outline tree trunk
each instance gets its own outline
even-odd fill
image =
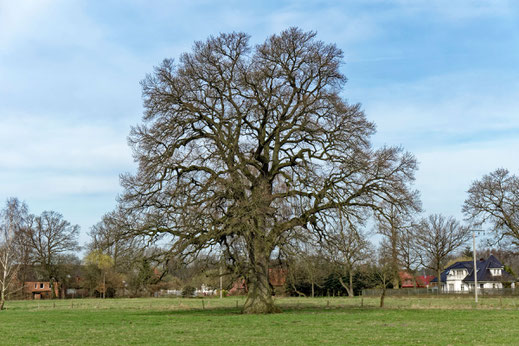
[[[297,290],[296,286],[292,283],[291,285],[294,290],[294,292],[298,294],[301,297],[305,297],[306,299],[306,294],[303,293]]]
[[[56,299],[57,298],[55,290],[55,283],[51,278],[49,282],[50,283],[51,293],[51,295],[52,299]]]
[[[3,260],[0,262],[2,262],[3,270],[0,291],[1,289],[0,296],[0,310],[4,310],[5,298],[5,293],[7,289],[8,275],[7,275],[9,267],[9,262],[8,251],[6,248],[5,253],[5,257],[1,259]]]
[[[354,297],[353,282],[353,274],[351,269],[349,272],[349,283],[350,291],[348,292],[350,297],[352,298]]]
[[[380,308],[383,308],[384,306],[384,300],[386,292],[387,285],[385,283],[382,289],[382,292],[380,300]]]
[[[3,310],[4,310],[5,300],[5,292],[4,287],[1,288],[0,299],[0,311]]]
[[[350,282],[350,286],[346,285],[343,280],[341,276],[338,277],[338,279],[342,287],[346,289],[347,292],[349,297],[353,298],[353,293],[352,276],[350,273],[350,279],[349,277]]]
[[[275,307],[269,282],[268,267],[269,269],[269,260],[270,254],[263,250],[263,244],[254,243],[255,248],[249,251],[251,263],[247,280],[248,292],[246,301],[241,312],[248,314],[263,314],[280,312],[279,308]]]
[[[399,289],[399,277],[398,254],[398,248],[397,250],[398,242],[398,230],[394,227],[392,225],[391,247],[392,265],[391,263],[392,269],[393,280],[392,278],[393,289]]]
[[[315,289],[314,282],[312,279],[311,286],[311,297],[314,298],[315,296]]]

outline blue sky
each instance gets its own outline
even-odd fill
[[[443,213],[461,218],[461,206],[472,181],[501,166],[519,174],[519,2],[500,0],[487,1],[469,0],[233,1],[149,1],[0,0],[0,201],[13,195],[27,202],[32,212],[57,210],[68,220],[82,227],[81,242],[87,241],[89,228],[116,205],[115,198],[120,191],[118,174],[136,169],[126,142],[130,127],[139,123],[142,111],[139,81],[165,57],[175,57],[191,48],[193,42],[221,32],[242,31],[251,34],[253,43],[262,42],[267,36],[291,26],[317,31],[321,40],[336,43],[345,53],[344,72],[349,80],[343,94],[350,102],[362,104],[368,118],[377,124],[376,145],[400,145],[415,154],[420,164],[415,186],[420,190],[426,213]]]

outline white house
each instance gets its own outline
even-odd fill
[[[445,269],[441,274],[441,287],[443,292],[468,292],[474,290],[474,280],[473,261],[461,261],[453,264]],[[477,283],[479,289],[500,289],[504,287],[503,283],[510,283],[513,289],[515,286],[515,278],[504,270],[504,266],[492,255],[486,260],[482,259],[476,262],[477,272]],[[437,282],[436,278],[430,282]]]

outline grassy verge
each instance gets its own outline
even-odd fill
[[[242,298],[208,299],[137,299],[42,301],[25,301],[9,302],[7,311],[0,312],[0,332],[2,336],[2,344],[28,344],[32,343],[53,344],[188,344],[343,344],[347,343],[362,344],[510,344],[519,341],[519,315],[517,298],[490,298],[482,300],[477,309],[470,298],[386,298],[387,309],[376,308],[377,298],[319,298],[313,299],[291,298],[278,299],[277,303],[285,310],[282,314],[252,316],[239,314],[239,307],[243,302]]]

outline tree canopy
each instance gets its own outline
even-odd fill
[[[69,221],[65,220],[61,214],[54,211],[45,211],[39,216],[34,216],[30,225],[24,233],[24,240],[29,246],[31,250],[30,256],[33,264],[38,264],[53,287],[51,291],[54,297],[55,293],[54,285],[55,281],[63,280],[63,274],[60,270],[60,265],[64,256],[73,251],[80,250],[77,239],[79,234],[80,229],[79,225],[72,225]]]
[[[316,33],[290,28],[255,46],[249,45],[249,36],[243,33],[222,34],[194,44],[192,52],[182,54],[178,62],[168,58],[142,81],[145,112],[142,123],[132,129],[129,139],[139,168],[136,174],[121,177],[125,192],[121,197],[121,207],[136,223],[130,226],[133,233],[155,237],[166,234],[171,236],[172,252],[183,255],[196,254],[207,249],[221,250],[228,261],[239,263],[247,282],[248,296],[243,312],[276,312],[272,301],[268,278],[269,261],[273,252],[283,247],[294,234],[310,232],[324,238],[335,230],[327,225],[340,214],[353,223],[362,222],[371,211],[383,212],[383,202],[403,209],[417,194],[409,188],[416,169],[416,159],[398,147],[373,148],[369,140],[376,126],[367,120],[359,104],[348,104],[341,95],[346,78],[340,71],[344,53],[336,46],[317,40]]]
[[[503,239],[511,242],[517,247],[519,247],[519,176],[511,174],[507,169],[499,169],[483,176],[481,180],[474,181],[468,191],[468,196],[463,205],[463,211],[470,221],[474,222],[476,226],[480,226],[486,223],[491,226],[493,231],[497,234],[499,240]]]
[[[425,267],[435,271],[437,275],[439,290],[441,286],[441,273],[447,261],[449,255],[464,245],[470,237],[470,232],[468,227],[462,225],[453,217],[447,217],[440,214],[432,214],[425,218],[421,219],[419,223],[413,226],[413,231],[414,245],[418,248],[421,264]]]

